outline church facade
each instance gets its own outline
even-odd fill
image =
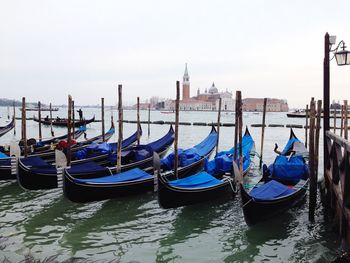
[[[200,89],[197,90],[197,95],[193,97],[190,97],[190,80],[186,63],[183,79],[182,88],[182,98],[179,104],[180,110],[185,110],[192,111],[190,110],[201,111],[217,111],[219,107],[219,99],[221,98],[222,103],[221,108],[222,111],[235,111],[235,102],[232,97],[232,93],[227,91],[227,90],[223,92],[219,92],[214,83],[213,82],[209,89],[205,89],[203,93],[200,92]],[[175,102],[171,101],[167,106],[168,110],[175,110]]]

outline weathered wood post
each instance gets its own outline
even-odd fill
[[[222,99],[220,96],[219,101],[218,115],[217,120],[217,135],[216,150],[216,154],[218,153],[219,143],[220,130],[220,126],[221,110]]]
[[[138,96],[137,98],[137,145],[140,145],[140,129],[141,131],[140,126],[141,128],[140,119],[140,101]]]
[[[239,106],[238,97],[238,91],[236,91],[235,104],[235,125],[234,142],[234,156],[233,161],[236,162],[237,160],[237,154],[238,136],[238,131],[239,127],[238,114],[239,116],[238,110]]]
[[[344,123],[344,105],[341,105],[341,125],[340,132],[340,136],[343,137]]]
[[[41,119],[42,121],[41,112],[41,103],[39,100],[38,105],[38,110],[39,126],[39,141],[42,141],[42,132]]]
[[[71,117],[72,119],[72,138],[75,139],[75,109],[74,104],[75,104],[74,100],[72,100],[71,105],[72,109],[71,107],[72,117]]]
[[[122,86],[120,83],[118,86],[118,139],[117,158],[117,173],[120,173],[121,171],[121,152],[122,148],[123,132],[123,118],[122,99]]]
[[[240,178],[240,182],[244,181],[243,180],[243,157],[242,138],[242,129],[243,125],[242,114],[242,102],[241,91],[238,91],[238,102],[239,100],[238,108],[239,118],[238,116],[239,129],[239,133],[238,137],[239,141],[239,164]]]
[[[14,135],[16,135],[16,114],[15,105],[15,101],[13,101],[13,118],[15,123],[14,128]]]
[[[310,221],[314,221],[314,214],[316,205],[317,189],[317,181],[315,171],[315,135],[315,102],[313,98],[312,99],[310,105],[310,123],[309,144],[309,174],[310,178],[309,199],[309,219]]]
[[[67,166],[70,167],[71,163],[71,153],[72,135],[72,99],[71,95],[68,95],[68,110],[67,127],[68,131],[67,146]]]
[[[316,121],[316,125],[315,145],[315,170],[316,182],[319,180],[318,179],[318,173],[319,155],[319,143],[320,135],[321,123],[322,105],[322,100],[318,100],[317,103],[317,108]],[[317,186],[317,182],[316,184],[316,188]]]
[[[10,117],[10,108],[11,107],[7,106],[7,118],[9,121]]]
[[[174,148],[174,173],[177,179],[178,179],[178,144],[179,120],[179,109],[180,91],[180,82],[178,81],[176,81],[176,92],[175,111],[175,129]]]
[[[333,131],[335,135],[336,133],[336,125],[337,127],[336,123],[337,115],[336,117],[337,113],[336,108],[334,108],[333,111],[334,124]]]
[[[310,106],[306,105],[305,115],[306,117],[305,132],[305,146],[307,149],[308,145],[308,131],[309,125],[308,121],[309,117],[309,107]]]
[[[101,115],[102,131],[102,141],[105,142],[105,126],[104,111],[104,98],[101,98]]]
[[[28,155],[27,137],[26,130],[26,102],[25,97],[22,97],[22,117],[21,115],[22,123],[21,122],[22,127],[21,130],[22,134],[22,138],[24,149],[24,157],[27,157]]]
[[[260,160],[259,165],[259,169],[261,169],[263,160],[263,154],[264,138],[265,124],[266,114],[267,102],[267,98],[264,98],[263,107],[263,111],[262,126],[261,143]]]
[[[54,136],[54,134],[52,122],[53,121],[52,116],[52,104],[51,102],[49,107],[50,109],[50,120],[51,126],[50,124],[51,128],[50,126],[51,131],[51,135]]]
[[[347,141],[348,137],[348,109],[347,100],[344,100],[344,139],[346,139]]]
[[[150,104],[148,104],[148,138],[150,135]]]

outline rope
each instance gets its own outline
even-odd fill
[[[243,208],[251,202],[253,201],[253,198],[252,198],[244,204],[242,205],[242,209]]]
[[[237,188],[235,183],[235,185],[233,188],[232,181],[233,180],[229,179],[229,183],[233,193],[236,194],[237,192]]]

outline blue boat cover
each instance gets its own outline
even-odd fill
[[[153,178],[153,176],[138,168],[133,168],[135,169],[128,170],[128,171],[117,174],[102,177],[90,179],[82,179],[74,178],[74,182],[78,183],[82,183],[89,184],[89,183],[96,184],[111,184],[120,183],[139,180],[144,180],[148,179]]]
[[[86,162],[84,163],[72,165],[70,169],[69,167],[68,171],[70,174],[85,173],[89,172],[90,173],[97,172],[101,172],[105,171],[108,172],[108,169],[94,162]]]
[[[125,148],[129,146],[134,143],[137,139],[137,132],[136,132],[130,136],[122,141],[122,148]],[[117,152],[118,144],[117,142],[113,143],[109,143],[110,146],[113,152]],[[142,131],[141,129],[141,133],[142,135]]]
[[[294,138],[289,139],[286,145],[281,153],[281,155],[286,155],[288,151],[292,149],[295,142],[299,142],[301,141],[297,138],[293,137]]]
[[[148,144],[152,149],[153,151],[159,153],[161,150],[162,152],[164,148],[172,144],[174,140],[174,132],[172,128],[173,127],[171,127],[168,133],[163,137],[153,142]]]
[[[306,179],[308,174],[308,166],[304,161],[303,157],[299,155],[295,155],[289,158],[285,156],[281,155],[280,155],[276,157],[275,162],[268,167],[268,171],[271,177],[289,181],[297,183],[300,179]]]
[[[194,188],[205,188],[221,184],[223,183],[222,181],[217,179],[211,175],[204,171],[203,171],[194,175],[180,179],[175,180],[171,181],[168,181],[168,184],[173,187],[184,188],[189,188],[187,189]]]
[[[234,148],[233,146],[230,150],[226,151],[222,151],[217,154],[214,159],[210,161],[206,161],[204,170],[211,174],[226,172],[230,172],[232,169],[232,165],[234,153]],[[250,166],[251,161],[250,154],[254,146],[254,142],[253,139],[250,134],[243,135],[242,142],[243,165],[243,171],[246,171]],[[237,159],[237,164],[239,167],[239,163]]]
[[[11,160],[8,156],[7,158],[0,158],[0,166],[11,166]]]
[[[249,194],[252,198],[256,200],[263,201],[273,200],[290,194],[294,192],[295,192],[295,190],[287,187],[287,186],[280,183],[274,180],[272,180],[258,187],[252,189],[250,193]]]
[[[21,161],[24,165],[29,166],[46,166],[50,164],[48,163],[40,157],[34,156],[31,157],[23,158],[22,157]]]
[[[203,141],[192,148],[191,148],[184,150],[182,149],[178,149],[179,167],[184,167],[193,163],[199,160],[210,153],[212,151],[216,144],[217,138],[217,133],[216,131],[212,131]],[[174,161],[175,157],[173,152],[166,157],[161,160],[161,165],[164,166],[166,170],[169,170],[173,169]]]
[[[9,156],[2,152],[0,152],[0,159],[7,158],[9,158]]]

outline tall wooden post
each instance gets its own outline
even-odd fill
[[[75,103],[73,99],[71,103],[72,120],[72,138],[75,139],[75,105],[74,105]]]
[[[176,81],[176,92],[175,111],[175,129],[174,148],[174,173],[176,177],[177,179],[178,177],[178,144],[179,120],[179,109],[180,91],[180,82],[178,81]]]
[[[51,135],[54,136],[53,128],[52,121],[53,123],[52,114],[52,104],[51,102],[49,107],[50,109],[50,122],[51,126],[50,124],[51,128],[50,126],[51,131]]]
[[[263,153],[264,139],[265,123],[266,115],[267,99],[268,98],[264,98],[263,107],[263,111],[262,126],[261,143],[260,160],[259,165],[260,170],[262,166],[263,157]]]
[[[243,178],[243,157],[242,132],[243,125],[242,114],[242,100],[241,91],[238,91],[238,99],[239,103],[238,110],[239,116],[238,114],[239,132],[238,136],[239,142],[239,162],[240,178],[240,182],[242,182]]]
[[[69,167],[71,164],[71,153],[72,135],[72,99],[71,95],[68,95],[68,110],[67,127],[68,131],[67,146],[67,166]]]
[[[306,116],[305,131],[305,146],[307,149],[308,145],[308,131],[309,125],[308,121],[309,117],[309,107],[310,106],[306,105],[305,116]]]
[[[239,124],[238,117],[238,110],[239,106],[238,95],[238,91],[236,91],[235,104],[235,126],[234,143],[234,156],[233,161],[236,162],[237,160],[237,153],[238,135]]]
[[[26,157],[28,156],[28,152],[27,147],[28,149],[27,142],[26,125],[26,102],[25,97],[22,97],[22,129],[22,138],[24,145],[24,157]]]
[[[343,137],[344,123],[344,105],[341,105],[341,123],[340,132],[340,136]]]
[[[137,97],[137,145],[140,145],[140,104],[139,97]]]
[[[8,121],[10,118],[10,108],[11,107],[7,106],[7,115]]]
[[[148,104],[148,138],[150,135],[150,104]]]
[[[318,173],[319,155],[319,142],[320,136],[321,122],[322,106],[322,102],[323,101],[319,100],[317,102],[317,107],[316,122],[316,126],[315,145],[315,169],[316,183],[318,180]],[[316,186],[317,188],[317,183]]]
[[[222,99],[220,96],[219,101],[218,115],[217,120],[217,135],[216,150],[216,154],[218,153],[219,143],[220,129],[220,125],[221,111]]]
[[[118,139],[117,158],[117,173],[120,173],[121,171],[121,154],[123,135],[123,118],[122,99],[122,86],[120,83],[118,86],[118,128]]]
[[[314,221],[314,214],[316,205],[317,187],[317,181],[315,171],[315,117],[315,102],[313,98],[312,99],[310,105],[310,124],[309,145],[309,174],[310,178],[309,199],[309,219],[310,221]]]
[[[13,118],[15,123],[14,128],[14,135],[16,135],[16,114],[15,105],[15,101],[13,101]]]
[[[101,98],[101,115],[102,131],[102,141],[105,142],[105,126],[104,111],[104,98]]]
[[[41,103],[39,100],[38,105],[38,110],[39,126],[39,141],[42,141],[42,132],[41,119],[42,121],[41,112]]]
[[[348,109],[347,100],[344,100],[344,139],[346,139],[347,141],[348,137]]]
[[[333,130],[334,134],[336,134],[336,128],[337,124],[336,126],[337,112],[335,107],[333,110],[334,125]]]

